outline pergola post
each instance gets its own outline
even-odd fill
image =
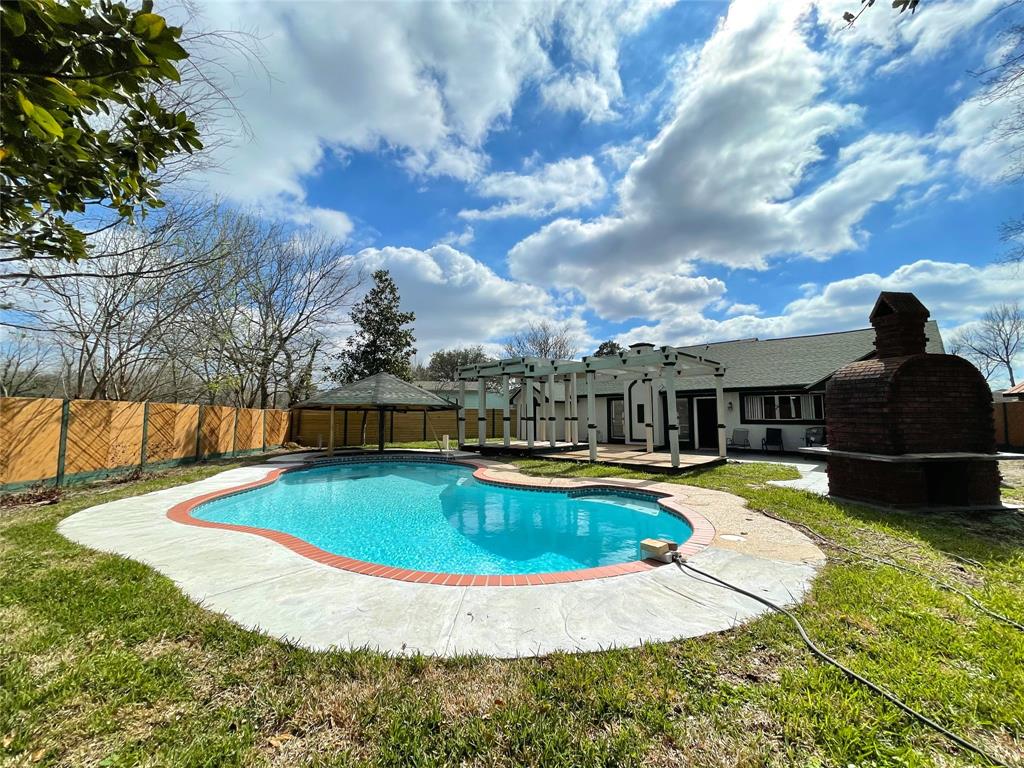
[[[718,453],[721,458],[725,458],[727,454],[726,444],[727,444],[725,417],[725,404],[723,384],[724,377],[724,373],[716,372],[714,377],[716,396],[717,427],[718,431]]]
[[[457,433],[458,445],[460,449],[465,445],[465,399],[466,391],[465,380],[460,379],[459,384],[458,400],[457,419]]]
[[[549,432],[548,436],[550,447],[556,447],[557,437],[555,410],[555,377],[553,373],[547,375],[548,404],[547,402],[547,420]]]
[[[510,408],[509,375],[505,373],[502,377],[503,432],[503,444],[506,448],[510,446],[511,434]]]
[[[642,379],[643,395],[645,407],[645,450],[649,453],[653,452],[654,448],[654,443],[653,382],[649,375],[645,374],[644,378]]]
[[[540,381],[537,385],[540,410],[539,415],[539,419],[535,418],[536,428],[536,432],[535,437],[538,442],[545,442],[547,435],[547,422],[546,418],[547,412],[547,393],[546,378],[542,377]],[[535,416],[537,416],[535,407]]]
[[[526,419],[527,440],[528,450],[533,451],[536,429],[536,418],[534,398],[534,383],[532,377],[526,377],[523,392],[526,409]]]
[[[569,402],[569,379],[562,379],[562,399],[565,403],[565,407],[562,410],[562,434],[565,438],[565,442],[572,442],[572,403]]]
[[[329,413],[330,422],[329,427],[329,443],[328,445],[327,456],[330,457],[334,455],[335,434],[335,427],[334,423],[335,419],[335,407],[331,405]]]
[[[569,380],[570,397],[572,414],[571,425],[571,441],[574,446],[579,443],[578,395],[578,387],[576,374],[572,374]]]
[[[672,466],[677,469],[680,465],[679,442],[679,432],[677,402],[675,383],[675,373],[673,369],[663,369],[662,375],[666,393],[668,423],[667,428],[667,434],[671,457]]]
[[[477,411],[478,413],[478,445],[482,447],[486,444],[487,418],[486,413],[486,378],[482,376],[478,376],[477,383],[478,405]]]
[[[596,376],[594,371],[586,371],[587,397],[587,424],[589,451],[589,458],[591,462],[597,462],[597,435],[596,412],[595,384]]]

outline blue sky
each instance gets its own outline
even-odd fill
[[[998,223],[1021,212],[1022,187],[1003,183],[1008,147],[991,138],[1007,107],[979,99],[981,83],[970,74],[998,56],[1007,19],[995,0],[926,0],[917,14],[900,16],[881,3],[846,30],[839,18],[856,1],[607,3],[219,3],[205,8],[208,24],[258,30],[266,73],[240,65],[239,105],[247,116],[252,136],[221,151],[221,171],[205,180],[211,191],[242,207],[252,207],[342,236],[361,265],[390,268],[409,307],[415,310],[422,360],[438,348],[479,342],[497,350],[503,338],[533,320],[568,323],[585,353],[603,339],[679,343],[747,336],[769,337],[861,327],[879,289],[916,291],[949,335],[996,303],[1024,296],[1024,274],[994,263],[1001,253]]]

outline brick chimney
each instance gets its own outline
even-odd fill
[[[925,324],[930,315],[929,311],[917,298],[914,294],[905,292],[881,292],[870,315],[870,321],[875,331],[875,348],[879,359],[925,354],[927,339],[925,332]]]

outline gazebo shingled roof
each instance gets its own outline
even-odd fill
[[[339,409],[362,410],[386,410],[407,411],[430,410],[456,410],[457,405],[433,393],[386,373],[379,373],[315,396],[296,405],[299,408],[325,408],[334,407]]]

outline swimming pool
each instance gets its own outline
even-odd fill
[[[682,543],[694,533],[687,521],[661,507],[651,495],[616,490],[586,489],[554,491],[504,487],[475,479],[472,467],[436,462],[386,461],[333,464],[283,473],[274,482],[195,506],[190,513],[195,520],[246,528],[277,531],[307,542],[320,550],[360,561],[416,571],[462,574],[505,575],[555,573],[627,563],[640,557],[639,542],[646,538],[666,538]]]

